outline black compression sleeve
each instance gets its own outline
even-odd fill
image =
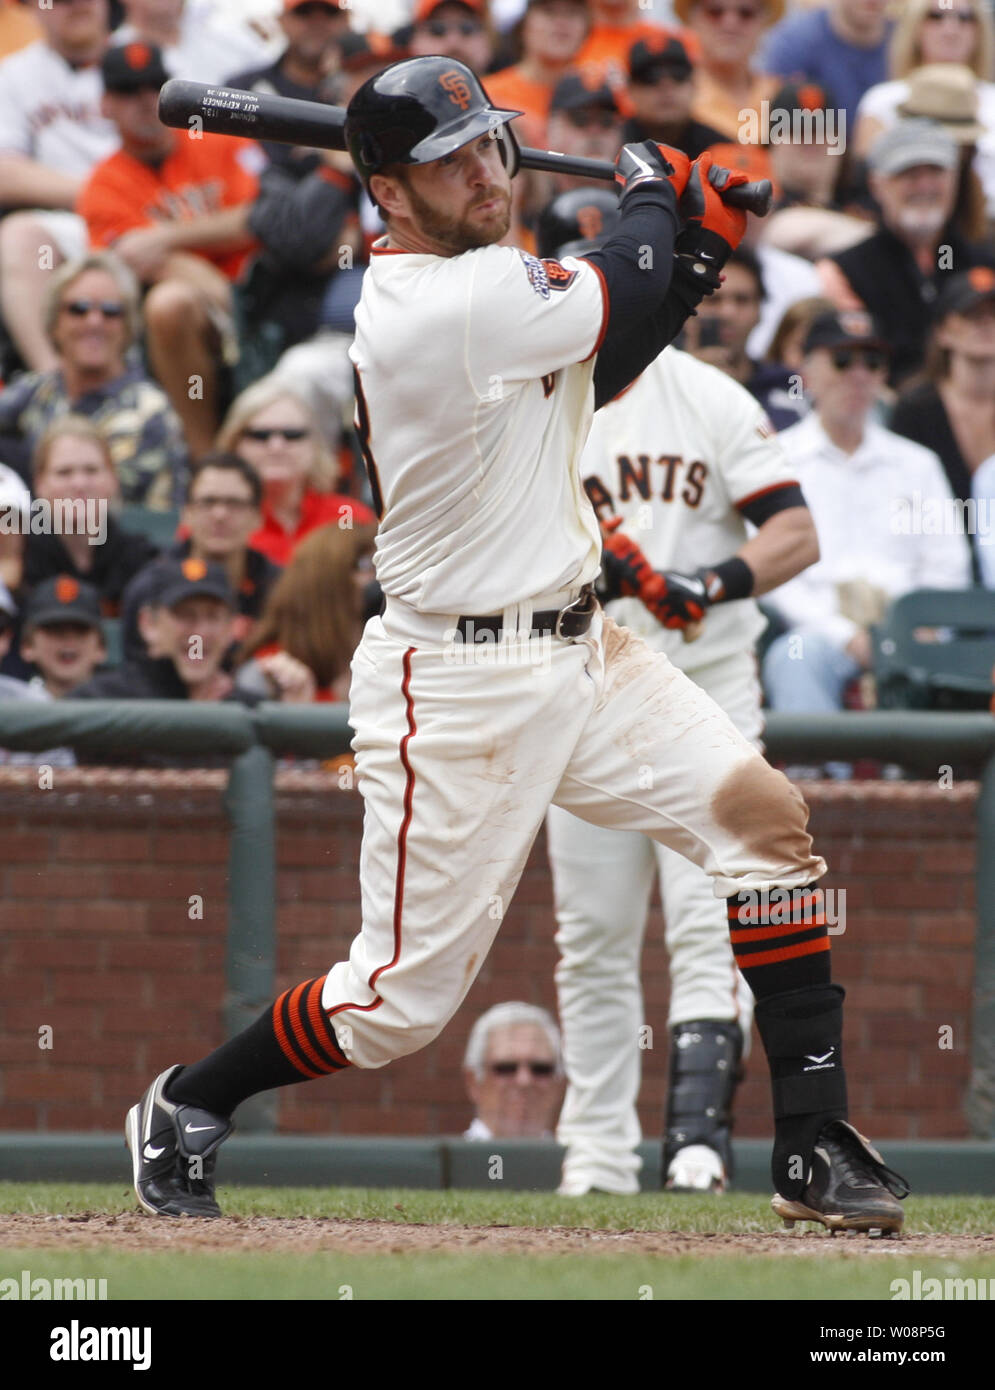
[[[678,257],[672,262],[673,269],[669,288],[663,301],[649,317],[645,316],[634,328],[615,330],[611,319],[594,370],[595,409],[600,409],[639,376],[642,372],[678,334],[685,321],[693,313],[710,287],[683,265]]]
[[[644,321],[664,300],[671,282],[674,242],[680,230],[674,190],[666,179],[639,184],[623,199],[620,224],[601,247],[584,254],[582,258],[594,264],[602,274],[607,292],[609,309],[606,336],[630,332]]]
[[[764,490],[737,503],[736,508],[750,523],[759,528],[772,516],[783,510],[807,506],[800,486],[796,483],[791,482]]]

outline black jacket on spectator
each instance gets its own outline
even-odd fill
[[[240,390],[273,368],[282,352],[311,336],[318,328],[327,286],[340,267],[339,251],[344,223],[357,204],[359,187],[350,177],[324,164],[301,178],[283,166],[274,165],[264,170],[259,182],[259,192],[249,215],[249,226],[263,247],[248,269],[237,289],[237,307],[242,353],[237,369],[236,386]]]
[[[695,159],[709,147],[719,143],[728,143],[728,137],[716,129],[696,120],[690,120],[682,126],[674,129],[671,138],[663,142],[683,151],[691,160]],[[634,117],[626,122],[623,128],[623,143],[638,143],[649,140],[656,142],[656,137],[650,135],[645,127]]]
[[[324,100],[325,85],[303,86],[287,78],[281,68],[281,58],[270,65],[241,73],[225,83],[230,88],[315,102]],[[315,151],[284,143],[264,140],[259,142],[271,164],[285,168],[299,177],[317,168],[321,162],[321,156]]]
[[[892,350],[889,383],[898,386],[922,365],[926,341],[932,322],[933,306],[945,275],[970,268],[976,264],[992,264],[992,253],[977,243],[972,243],[950,229],[941,235],[940,245],[951,248],[945,258],[949,263],[949,269],[936,268],[930,276],[922,274],[908,246],[883,226],[873,236],[830,258],[839,266],[854,291],[877,321]]]
[[[125,530],[112,517],[108,517],[106,541],[101,545],[92,546],[94,566],[88,573],[78,569],[59,535],[30,535],[26,538],[23,586],[28,590],[43,580],[62,574],[68,574],[97,588],[100,594],[102,612],[105,617],[113,617],[118,614],[125,589],[131,579],[159,555],[158,549],[145,536]]]
[[[909,388],[901,394],[895,403],[888,427],[894,432],[933,450],[939,456],[954,499],[967,500],[972,496],[971,472],[961,451],[939,392],[934,382],[923,382]],[[981,580],[976,551],[981,538],[976,534],[971,537],[972,569],[976,583]]]
[[[153,600],[157,588],[159,568],[162,562],[171,559],[185,559],[190,555],[191,542],[187,539],[176,543],[136,574],[125,590],[121,604],[123,652],[126,661],[144,659],[146,654],[138,625],[138,610]],[[266,598],[281,569],[261,552],[249,547],[246,558],[246,577],[237,594],[238,612],[247,620],[243,625],[247,634],[250,622],[258,619],[261,615]]]

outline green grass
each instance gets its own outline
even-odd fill
[[[409,1223],[652,1231],[685,1231],[691,1233],[761,1233],[780,1229],[766,1197],[734,1194],[720,1197],[647,1193],[628,1198],[593,1195],[582,1199],[561,1198],[552,1193],[452,1190],[240,1187],[220,1185],[218,1196],[226,1215],[291,1218],[364,1219]],[[0,1183],[0,1213],[78,1214],[86,1212],[113,1214],[136,1211],[132,1189],[122,1184]],[[906,1205],[906,1233],[990,1235],[995,1231],[995,1197],[916,1197]]]
[[[369,1253],[176,1250],[129,1251],[106,1248],[19,1249],[0,1251],[0,1278],[18,1277],[24,1268],[34,1277],[107,1278],[109,1298],[160,1299],[397,1300],[583,1300],[892,1299],[891,1280],[910,1277],[995,1278],[992,1258],[951,1259],[904,1254],[901,1242],[883,1245],[856,1238],[836,1242],[836,1258],[823,1258],[813,1236],[804,1254],[786,1237],[783,1255],[654,1256],[643,1254],[488,1254],[403,1251]],[[244,1217],[362,1218],[406,1224],[587,1228],[600,1230],[754,1233],[778,1230],[766,1199],[752,1196],[677,1198],[652,1193],[631,1199],[595,1197],[572,1201],[546,1193],[226,1187],[218,1194],[227,1214]],[[0,1184],[0,1213],[113,1214],[134,1211],[133,1195],[121,1185]],[[914,1200],[907,1209],[907,1233],[989,1235],[995,1228],[995,1199],[939,1197]]]

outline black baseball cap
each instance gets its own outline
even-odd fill
[[[226,572],[219,564],[190,557],[184,559],[169,559],[156,563],[154,570],[156,583],[149,595],[148,603],[171,608],[190,597],[207,596],[223,601],[233,612],[237,606],[236,598],[229,583]]]
[[[988,266],[977,266],[969,270],[951,275],[943,279],[935,307],[935,317],[939,320],[951,313],[968,313],[983,302],[995,302],[995,270]]]
[[[617,100],[613,91],[609,84],[599,77],[595,78],[578,71],[567,74],[558,81],[553,91],[550,104],[550,110],[572,111],[594,107],[615,112],[619,111]]]
[[[834,108],[836,104],[831,93],[820,83],[798,79],[785,82],[770,99],[769,106],[770,113],[781,109],[788,112],[826,110]]]
[[[69,575],[58,575],[40,582],[32,588],[24,608],[24,625],[26,629],[70,623],[102,630],[99,592],[94,586]]]
[[[871,316],[863,310],[822,312],[813,319],[803,343],[803,352],[808,353],[819,348],[835,348],[859,346],[889,352],[889,345]]]
[[[682,77],[690,76],[697,60],[697,50],[690,36],[674,30],[663,29],[660,33],[639,39],[630,48],[628,54],[628,69],[630,80],[637,83],[652,83],[661,69]]]
[[[156,46],[139,42],[111,46],[105,53],[101,63],[101,70],[105,91],[117,94],[128,94],[150,89],[158,89],[171,77],[165,66],[161,50]]]

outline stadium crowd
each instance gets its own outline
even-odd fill
[[[956,517],[990,518],[995,487],[995,25],[990,0],[842,0],[792,5],[778,0],[488,0],[55,0],[48,8],[1,0],[0,38],[0,698],[347,699],[350,652],[381,599],[372,572],[376,520],[358,446],[349,348],[365,264],[382,225],[344,153],[170,130],[157,120],[156,93],[169,75],[342,105],[365,79],[399,58],[441,52],[473,67],[496,105],[516,109],[520,143],[610,160],[624,142],[652,139],[774,181],[775,210],[752,227],[679,346],[728,373],[763,403],[797,472],[820,535],[821,560],[766,600],[773,627],[763,666],[768,703],[784,710],[830,710],[872,696],[859,678],[872,667],[871,629],[896,597],[922,587],[995,586],[988,526],[956,526]],[[538,231],[551,200],[584,180],[524,170],[515,181],[512,243],[544,255]],[[791,661],[791,638],[801,632],[818,660]],[[919,508],[896,525],[896,499]]]

